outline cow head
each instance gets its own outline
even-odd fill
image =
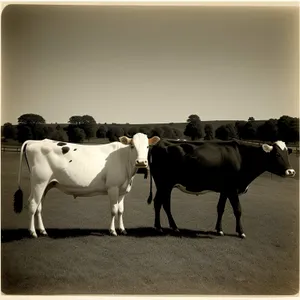
[[[146,134],[141,133],[137,133],[132,137],[134,138],[129,138],[125,136],[123,136],[119,138],[120,142],[126,145],[130,145],[131,149],[136,152],[136,156],[135,165],[138,168],[147,168],[148,166],[148,158],[147,160],[149,147],[150,145],[154,145],[161,139],[157,136],[155,136],[149,139],[148,138]]]
[[[277,175],[285,177],[294,177],[296,173],[295,170],[291,167],[288,156],[292,151],[291,149],[287,147],[285,143],[281,141],[277,141],[271,146],[267,144],[263,144],[262,147],[263,151],[266,153],[267,157],[267,171],[268,171]]]

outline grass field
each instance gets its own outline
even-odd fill
[[[43,219],[49,237],[34,239],[28,238],[27,231],[28,222],[26,209],[18,216],[13,211],[13,195],[17,187],[17,180],[19,153],[2,152],[1,176],[1,210],[2,242],[1,246],[2,292],[8,294],[110,294],[124,295],[129,294],[141,295],[146,294],[231,295],[240,294],[247,295],[294,294],[299,291],[299,232],[298,228],[299,216],[299,159],[294,155],[290,156],[291,162],[297,172],[297,177],[292,179],[283,179],[267,173],[258,178],[250,187],[249,192],[240,198],[243,211],[242,220],[247,239],[243,240],[235,236],[235,220],[229,202],[227,204],[223,220],[224,237],[216,236],[213,232],[216,220],[216,208],[218,195],[214,193],[198,196],[186,195],[174,189],[172,195],[172,210],[174,218],[182,232],[182,237],[177,236],[168,231],[162,236],[157,236],[153,229],[154,217],[153,206],[146,203],[149,191],[149,180],[144,180],[143,176],[137,175],[131,193],[126,197],[125,204],[124,222],[129,236],[109,237],[108,232],[110,217],[108,197],[79,198],[75,199],[56,190],[51,190],[44,201],[43,210]],[[22,183],[25,199],[29,196],[29,181],[28,172],[24,162],[22,176]],[[162,226],[168,226],[165,214],[162,212]]]

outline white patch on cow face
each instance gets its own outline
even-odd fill
[[[134,135],[132,139],[132,145],[134,146],[137,153],[136,166],[146,168],[148,165],[148,161],[147,156],[148,158],[148,153],[149,143],[147,135],[142,133],[138,133]]]
[[[287,146],[286,146],[285,142],[281,141],[278,141],[274,143],[282,150],[287,150]]]
[[[262,147],[262,148],[266,153],[270,153],[272,150],[273,148],[274,147],[267,144],[263,144]]]

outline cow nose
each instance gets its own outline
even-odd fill
[[[147,160],[138,160],[137,158],[136,163],[136,165],[139,166],[145,166],[146,167],[148,163]]]
[[[296,173],[294,169],[287,169],[285,173],[287,175],[285,176],[294,177]]]

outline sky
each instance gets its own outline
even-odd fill
[[[258,119],[278,118],[284,114],[299,118],[299,46],[298,9],[294,7],[213,7],[115,6],[9,5],[3,10],[1,32],[2,37],[1,126],[6,122],[16,124],[19,116],[25,113],[34,113],[42,115],[47,123],[66,123],[72,115],[91,115],[99,123],[156,123],[185,122],[190,114],[198,114],[201,120],[246,120],[251,116]]]

